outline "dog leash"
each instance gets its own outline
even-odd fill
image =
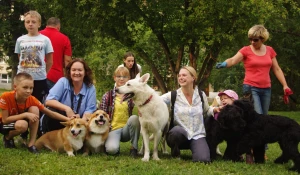
[[[289,104],[289,99],[290,97],[292,101],[296,103],[297,103],[296,99],[292,96],[291,96],[293,93],[294,92],[290,89],[289,88],[285,89],[284,93],[285,91],[283,98],[285,104]]]

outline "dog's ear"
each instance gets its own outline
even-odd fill
[[[86,120],[87,122],[90,121],[91,117],[92,119],[93,114],[90,114],[90,113],[86,115]]]
[[[149,81],[150,75],[151,74],[147,73],[145,74],[141,77],[139,81],[145,83],[147,83],[148,79]]]
[[[135,78],[135,79],[139,79],[140,77],[140,73],[138,73]]]
[[[106,117],[107,118],[110,120],[110,118],[108,114],[104,111],[103,112],[103,113]]]
[[[61,124],[65,126],[69,126],[69,121],[65,121],[67,122],[60,122]]]

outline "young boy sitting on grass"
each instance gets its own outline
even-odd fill
[[[36,140],[37,133],[39,125],[39,111],[52,116],[62,121],[66,121],[70,119],[58,113],[51,111],[43,106],[40,101],[39,101],[33,96],[31,94],[33,90],[34,83],[33,79],[30,74],[23,72],[17,74],[14,78],[14,91],[5,92],[1,95],[0,100],[0,107],[1,111],[0,116],[0,131],[3,135],[3,142],[5,148],[15,148],[15,146],[13,138],[27,131],[29,127],[30,133],[30,137],[29,141],[27,145],[30,152],[37,154],[38,152],[34,144]]]

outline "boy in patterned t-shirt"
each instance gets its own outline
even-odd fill
[[[53,48],[51,42],[49,38],[39,33],[38,29],[41,25],[41,15],[36,11],[30,11],[24,14],[24,23],[25,27],[28,32],[28,34],[22,36],[17,39],[15,47],[15,53],[17,53],[19,57],[18,73],[21,72],[26,72],[30,74],[33,78],[34,82],[34,88],[32,94],[35,97],[42,103],[45,96],[48,92],[46,77],[48,72],[52,66],[53,62]]]
[[[68,118],[63,116],[44,107],[42,103],[35,98],[35,97],[31,95],[33,88],[33,79],[29,73],[21,72],[15,76],[14,81],[14,91],[5,92],[1,95],[0,100],[0,107],[1,111],[0,116],[0,131],[3,135],[3,142],[5,148],[15,148],[13,137],[17,136],[25,132],[29,129],[30,133],[30,137],[29,141],[27,145],[30,152],[34,153],[38,153],[34,145],[36,138],[39,125],[39,111],[58,119],[62,121],[70,120]]]

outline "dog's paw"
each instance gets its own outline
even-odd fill
[[[168,155],[170,153],[168,151],[164,151],[162,152],[164,155]]]
[[[159,161],[160,160],[159,157],[153,157],[153,160]]]
[[[84,156],[88,156],[90,154],[88,152],[84,152],[83,155]]]
[[[143,149],[142,151],[141,149],[138,153],[138,155],[143,155],[144,153]]]
[[[73,152],[67,152],[68,156],[71,157],[75,156]]]
[[[141,159],[143,162],[148,162],[149,160],[149,156],[148,158],[146,157],[145,157]]]

